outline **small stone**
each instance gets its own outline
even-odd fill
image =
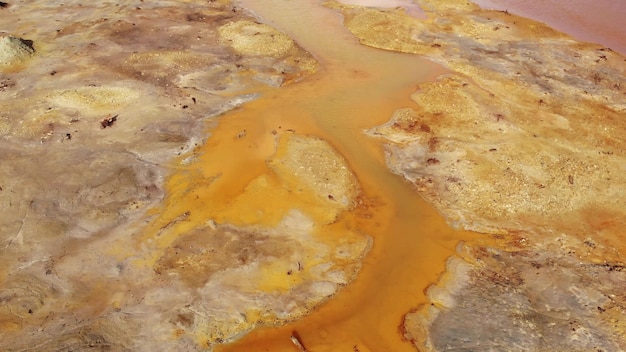
[[[10,66],[25,61],[33,55],[35,51],[32,41],[19,38],[9,35],[0,35],[0,66]]]

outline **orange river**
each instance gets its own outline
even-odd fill
[[[426,302],[424,290],[444,271],[446,259],[453,254],[459,241],[488,243],[492,241],[488,236],[454,229],[400,177],[389,172],[386,166],[381,141],[365,135],[364,130],[386,122],[396,109],[414,106],[409,97],[420,83],[431,80],[447,72],[444,68],[418,56],[389,52],[363,46],[344,28],[339,14],[322,6],[317,0],[240,0],[241,6],[254,12],[261,20],[294,38],[298,44],[315,56],[321,65],[317,73],[301,81],[284,87],[264,89],[258,99],[220,117],[217,125],[208,130],[210,138],[197,152],[200,158],[198,174],[211,175],[222,174],[208,195],[210,201],[225,205],[213,216],[216,220],[233,223],[249,221],[240,209],[228,209],[228,203],[255,177],[268,170],[265,161],[275,150],[273,131],[293,130],[299,134],[315,135],[328,141],[346,158],[361,183],[371,216],[365,217],[350,213],[338,226],[353,226],[374,237],[374,246],[364,260],[362,270],[354,281],[306,317],[281,327],[259,327],[232,344],[216,347],[216,351],[299,351],[290,339],[295,331],[309,352],[336,351],[360,352],[371,351],[415,352],[414,348],[402,338],[401,325],[404,314]],[[424,16],[409,0],[345,0],[351,3],[364,1],[368,4],[402,6],[413,16]],[[232,137],[246,130],[246,138],[239,140]],[[482,5],[487,7],[498,0],[483,0]],[[265,206],[267,199],[259,199],[255,206]]]
[[[425,301],[424,290],[437,279],[444,269],[446,258],[453,254],[459,240],[481,239],[487,236],[451,229],[442,217],[419,196],[401,177],[391,174],[386,167],[381,142],[364,134],[363,130],[387,121],[396,109],[414,105],[408,98],[420,82],[431,80],[446,72],[442,67],[416,56],[389,52],[361,46],[343,26],[341,15],[322,6],[315,0],[290,1],[276,0],[245,0],[241,5],[257,14],[263,21],[288,34],[320,61],[320,69],[315,75],[292,85],[263,91],[260,98],[220,118],[219,125],[210,130],[211,136],[199,154],[211,155],[215,170],[204,170],[204,175],[222,171],[220,190],[214,199],[226,202],[266,167],[264,161],[273,151],[274,141],[271,130],[292,129],[299,133],[318,136],[330,142],[349,162],[373,207],[372,219],[353,218],[357,227],[374,238],[374,246],[365,259],[361,272],[353,282],[308,316],[283,327],[265,327],[257,329],[231,345],[217,347],[217,351],[299,351],[289,339],[295,330],[308,351],[414,351],[411,345],[403,340],[399,329],[403,315]],[[237,143],[232,137],[245,128],[247,143]]]

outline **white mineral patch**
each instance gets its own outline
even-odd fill
[[[10,35],[6,36],[0,36],[0,66],[6,66],[14,64],[25,60],[34,54],[35,50],[24,41],[21,39]]]

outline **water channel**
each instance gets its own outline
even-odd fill
[[[290,337],[295,330],[310,351],[414,351],[410,344],[402,340],[399,328],[403,315],[425,301],[424,290],[443,271],[446,258],[452,255],[458,242],[483,236],[451,229],[440,215],[420,198],[410,185],[388,171],[380,142],[364,134],[363,130],[385,122],[396,109],[413,105],[409,98],[418,83],[433,79],[446,71],[441,67],[417,56],[395,53],[364,47],[342,26],[342,16],[312,0],[294,2],[247,0],[241,6],[253,11],[263,21],[288,34],[320,62],[319,72],[303,81],[286,87],[264,90],[260,98],[221,118],[219,126],[209,132],[213,135],[199,154],[209,156],[201,163],[206,176],[221,171],[220,184],[209,198],[225,203],[252,179],[265,170],[265,159],[273,153],[274,141],[271,131],[281,128],[324,138],[346,157],[359,179],[367,197],[375,200],[375,214],[370,220],[352,219],[356,227],[374,237],[374,244],[357,279],[309,316],[280,328],[259,328],[231,346],[221,347],[218,351],[296,351]],[[215,219],[237,223],[248,222],[238,209],[223,210]],[[247,130],[246,143],[239,143],[231,137],[243,129]]]
[[[371,235],[375,241],[356,280],[306,317],[282,327],[260,327],[230,345],[217,347],[217,351],[297,351],[291,339],[295,331],[308,351],[414,351],[413,347],[402,339],[401,325],[403,315],[426,301],[424,291],[443,272],[446,259],[452,255],[459,241],[489,241],[488,236],[451,229],[434,209],[421,199],[411,186],[386,168],[381,142],[364,134],[364,130],[388,121],[395,109],[414,106],[409,98],[419,83],[431,80],[447,72],[444,68],[418,56],[390,52],[362,46],[343,26],[341,15],[313,0],[290,1],[272,0],[241,0],[240,6],[255,13],[260,20],[287,34],[319,61],[320,67],[316,74],[297,83],[278,88],[264,88],[257,99],[221,117],[217,126],[206,130],[212,136],[197,152],[199,162],[191,164],[188,173],[197,174],[196,181],[219,174],[210,187],[194,191],[198,196],[170,202],[168,213],[179,214],[190,208],[204,210],[199,213],[218,222],[245,226],[253,224],[274,226],[290,204],[272,200],[268,210],[267,193],[248,198],[245,207],[233,202],[251,180],[269,171],[265,161],[275,152],[275,131],[288,131],[323,138],[333,145],[348,161],[359,180],[373,212],[368,219],[349,213],[336,225],[351,227]],[[186,188],[190,179],[174,175],[169,183],[170,194],[179,193]],[[424,16],[417,7],[407,2],[395,1],[393,6],[405,6],[411,15]],[[232,138],[245,130],[246,139]],[[192,218],[187,227],[196,224]]]
[[[325,227],[321,236],[336,236],[348,230],[368,234],[374,239],[373,244],[356,279],[307,316],[280,327],[259,327],[231,344],[217,347],[216,351],[298,351],[291,338],[296,334],[309,352],[336,351],[416,351],[408,342],[403,340],[401,328],[403,315],[427,301],[424,290],[438,278],[445,269],[446,259],[453,255],[459,241],[489,243],[490,236],[451,229],[443,217],[420,197],[408,182],[390,172],[386,164],[382,141],[366,135],[365,130],[388,121],[396,109],[415,106],[409,97],[421,83],[434,80],[448,72],[445,68],[418,56],[391,52],[363,46],[344,28],[340,14],[323,6],[320,0],[238,0],[238,6],[255,13],[260,20],[287,34],[318,60],[319,68],[316,73],[298,82],[275,88],[254,86],[249,93],[258,94],[258,98],[217,118],[206,126],[207,141],[190,155],[186,155],[172,163],[175,170],[167,182],[167,196],[163,205],[151,213],[155,218],[135,248],[127,242],[130,237],[123,234],[111,253],[123,259],[141,257],[138,273],[152,273],[157,254],[173,242],[176,235],[207,224],[208,219],[245,228],[250,225],[275,226],[288,209],[295,207],[288,199],[277,198],[267,193],[246,193],[245,202],[234,202],[252,180],[271,171],[265,162],[275,151],[277,135],[288,133],[317,136],[327,141],[347,159],[362,188],[364,206],[343,214],[336,224]],[[58,266],[91,285],[91,279],[99,282],[75,300],[81,318],[98,316],[112,305],[118,311],[123,299],[111,298],[113,292],[128,288],[124,281],[117,286],[97,275],[86,275],[91,267],[108,267],[101,262],[100,248],[75,241],[68,245],[69,250],[83,256],[62,255]],[[404,7],[410,15],[420,17],[425,15],[409,0],[344,0],[353,3]],[[176,225],[176,230],[159,237],[159,230],[177,221],[181,214],[188,217]],[[147,274],[145,282],[138,280],[137,293],[156,283]],[[141,254],[154,249],[155,257],[146,259]],[[83,310],[83,295],[91,299]],[[179,163],[187,158],[196,162]]]

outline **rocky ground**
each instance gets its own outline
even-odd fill
[[[613,351],[626,349],[623,321],[626,311],[623,296],[624,219],[626,214],[625,177],[626,88],[624,84],[626,58],[605,47],[579,42],[542,24],[501,11],[484,10],[466,1],[418,1],[430,16],[424,21],[404,14],[403,10],[382,10],[330,3],[326,5],[342,10],[348,28],[366,45],[383,49],[425,55],[451,69],[452,73],[432,83],[421,84],[411,98],[417,105],[396,111],[389,122],[367,132],[372,136],[385,138],[388,167],[414,185],[417,193],[433,204],[451,225],[494,235],[501,240],[499,248],[461,246],[458,257],[451,258],[442,281],[427,292],[432,303],[408,314],[404,322],[405,336],[421,351],[476,350],[499,351]]]

